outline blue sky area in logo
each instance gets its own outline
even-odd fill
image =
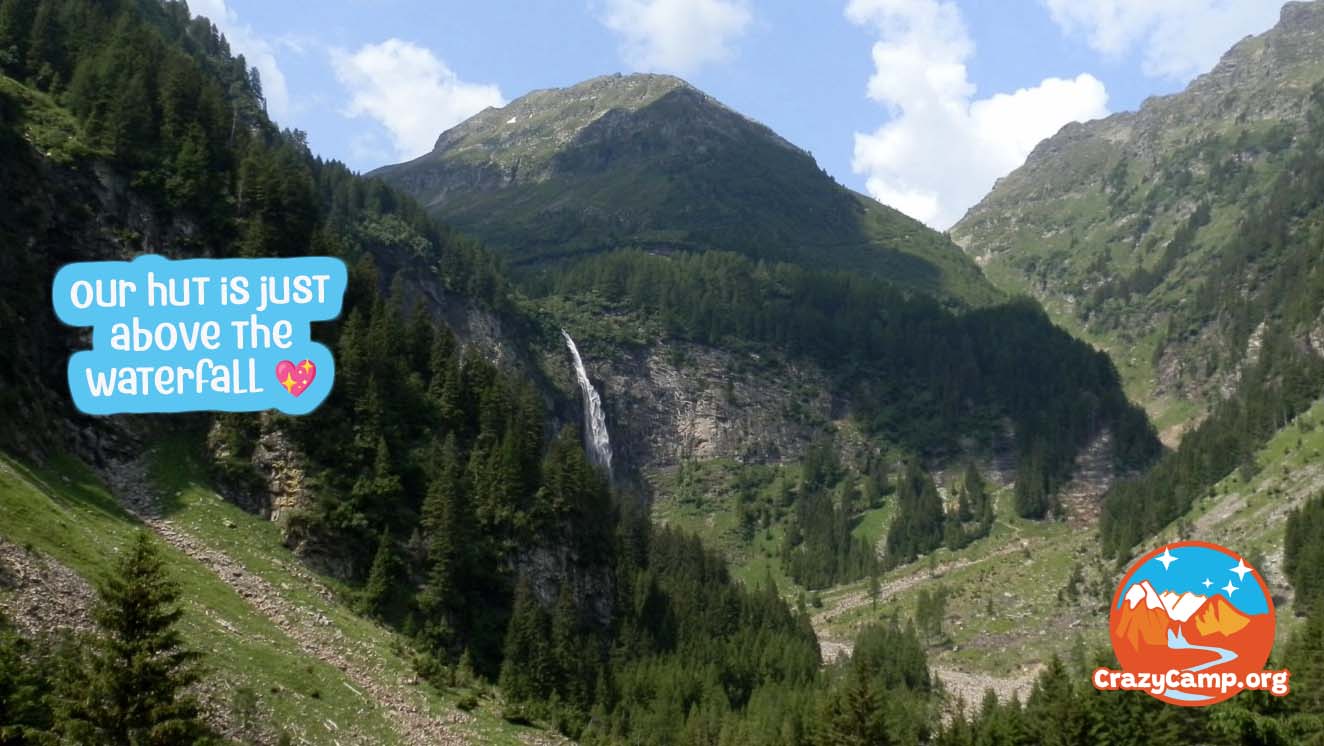
[[[1168,590],[1178,593],[1188,592],[1211,597],[1216,594],[1221,595],[1241,612],[1253,615],[1268,613],[1267,599],[1248,564],[1244,565],[1247,570],[1238,570],[1239,558],[1231,554],[1200,546],[1177,546],[1155,556],[1143,563],[1128,580],[1126,587],[1146,579],[1157,592]],[[1118,607],[1123,601],[1123,597],[1118,597]]]

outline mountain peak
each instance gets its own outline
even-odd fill
[[[1143,601],[1147,609],[1164,608],[1164,604],[1157,593],[1146,579],[1132,585],[1128,589],[1124,598],[1132,610]]]
[[[1241,612],[1232,604],[1216,594],[1210,602],[1202,607],[1199,614],[1194,620],[1197,630],[1201,636],[1206,637],[1218,634],[1229,636],[1238,632],[1250,624],[1251,620],[1247,615]]]
[[[1324,23],[1324,4],[1313,0],[1292,0],[1281,7],[1279,26],[1293,26],[1308,25],[1314,23]]]
[[[1178,594],[1169,590],[1160,594],[1163,605],[1170,618],[1179,622],[1185,622],[1206,603],[1209,597],[1188,591]]]
[[[468,148],[481,148],[490,157],[525,157],[545,152],[564,142],[609,112],[636,112],[673,93],[683,92],[710,103],[720,105],[682,79],[671,75],[644,73],[624,74],[617,73],[595,77],[567,87],[534,90],[499,108],[491,107],[442,133],[435,144],[433,152],[423,156],[421,161],[439,152],[462,152]]]
[[[797,263],[816,269],[867,271],[930,294],[981,305],[999,297],[971,261],[942,235],[835,182],[809,155],[764,125],[737,112],[679,78],[670,75],[618,74],[594,78],[568,87],[533,91],[498,109],[488,109],[441,134],[432,152],[409,162],[381,168],[372,174],[411,194],[436,215],[510,257],[515,265],[552,262],[620,248],[640,248],[652,251],[731,251],[759,259]]]

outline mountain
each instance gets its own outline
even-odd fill
[[[1179,595],[1171,591],[1165,591],[1158,595],[1170,618],[1179,622],[1184,622],[1190,619],[1192,615],[1202,608],[1208,600],[1208,596],[1198,595],[1188,591]]]
[[[974,266],[949,240],[916,221],[834,182],[804,150],[675,77],[638,74],[598,77],[566,88],[534,91],[498,109],[490,108],[441,134],[432,151],[412,161],[379,169],[370,174],[414,196],[438,217],[485,242],[518,266],[539,266],[621,248],[668,251],[731,250],[756,259],[792,262],[806,267],[869,272],[903,286],[980,306],[999,297]]]
[[[541,376],[540,361],[553,348],[569,370],[560,338],[511,290],[493,255],[429,216],[408,196],[312,155],[302,134],[280,128],[266,116],[260,78],[210,22],[175,0],[0,0],[0,321],[0,615],[0,741],[99,743],[195,743],[181,735],[199,717],[216,738],[197,743],[559,743],[563,734],[620,742],[697,727],[757,744],[773,740],[782,705],[794,699],[800,730],[812,731],[822,689],[814,631],[780,595],[746,588],[729,574],[723,561],[691,537],[651,526],[633,495],[615,492],[585,454],[575,427],[577,405]],[[90,336],[58,323],[49,300],[54,274],[68,262],[130,259],[152,251],[174,259],[335,256],[350,268],[341,318],[317,324],[312,335],[336,354],[336,385],[315,412],[299,417],[249,413],[91,417],[74,410],[61,369]],[[127,546],[146,547],[138,564],[106,573]],[[196,684],[178,669],[195,651],[203,659]],[[167,657],[169,662],[143,669],[120,660]],[[742,680],[735,697],[713,677]],[[135,629],[131,620],[150,616],[150,632]],[[745,666],[750,656],[768,663],[755,673]]]
[[[1138,111],[1070,125],[1037,146],[1023,166],[1006,177],[953,228],[952,234],[1004,290],[1034,294],[1059,324],[1111,354],[1131,398],[1146,407],[1168,446],[1181,446],[1142,478],[1115,485],[1105,497],[1101,529],[1106,553],[1122,556],[1190,511],[1198,497],[1235,472],[1249,482],[1261,466],[1255,456],[1275,434],[1312,405],[1324,384],[1324,269],[1319,265],[1324,209],[1324,2],[1289,2],[1273,29],[1235,44],[1214,67],[1177,94],[1147,100]]]
[[[1232,392],[1273,334],[1287,334],[1317,353],[1324,349],[1317,316],[1323,306],[1314,260],[1319,212],[1319,82],[1324,79],[1324,2],[1288,2],[1275,28],[1237,43],[1214,67],[1178,94],[1148,99],[1139,110],[1068,126],[1036,147],[1023,166],[1007,176],[951,230],[953,236],[1003,289],[1026,291],[1040,298],[1057,320],[1111,351],[1135,398],[1145,401],[1175,444],[1183,429]]]
[[[774,570],[805,589],[862,580],[880,566],[903,565],[940,546],[960,548],[991,533],[997,511],[990,498],[949,519],[938,496],[971,461],[972,482],[989,475],[992,489],[1011,488],[1008,512],[1032,520],[1065,516],[1084,526],[1099,513],[1098,495],[1119,476],[1144,468],[1160,451],[1151,427],[1127,400],[1108,358],[1054,326],[1033,302],[1000,298],[969,259],[943,237],[830,181],[806,153],[675,77],[634,75],[597,78],[566,89],[534,92],[443,132],[432,154],[370,174],[413,194],[435,215],[480,238],[516,265],[514,273],[544,333],[543,375],[567,398],[583,388],[572,371],[559,330],[568,332],[602,404],[617,486],[639,491],[659,522],[669,522],[675,502],[707,519],[691,525],[745,572],[766,553]],[[892,473],[906,473],[904,507],[889,526]],[[860,216],[888,232],[858,233]]]
[[[1167,646],[1169,630],[1181,633],[1192,642],[1208,641],[1216,636],[1228,637],[1237,634],[1252,624],[1252,620],[1219,594],[1210,597],[1187,592],[1179,594],[1169,590],[1157,593],[1147,579],[1131,585],[1123,596],[1120,618],[1114,629],[1114,637],[1126,642],[1135,650],[1140,650],[1142,645]]]
[[[1160,596],[1147,581],[1142,581],[1131,586],[1125,594],[1120,619],[1114,629],[1114,638],[1124,640],[1135,650],[1139,650],[1142,646],[1164,646],[1167,640],[1167,631],[1171,625],[1172,619],[1168,610]]]
[[[1077,347],[1031,304],[1007,303],[948,239],[831,181],[804,151],[675,77],[613,74],[566,88],[532,92],[499,109],[489,109],[441,134],[431,154],[369,174],[414,195],[435,215],[480,239],[518,265],[536,307],[573,336],[592,375],[601,379],[606,417],[622,473],[647,486],[657,471],[700,460],[727,459],[756,464],[797,462],[815,440],[830,437],[844,424],[863,431],[870,451],[916,453],[937,463],[1013,450],[1030,515],[1050,513],[1053,494],[1075,469],[1075,455],[1106,430],[1111,436],[1103,455],[1109,477],[1152,458],[1156,450],[1147,426],[1124,400],[1113,373],[1086,347]],[[570,393],[563,352],[558,345],[542,367]],[[1025,358],[1045,361],[1042,371],[1029,378],[1019,368]]]
[[[1217,635],[1227,637],[1235,634],[1246,628],[1251,622],[1250,618],[1238,610],[1228,601],[1221,596],[1216,595],[1209,601],[1201,605],[1194,617],[1195,628],[1200,638],[1207,638]]]

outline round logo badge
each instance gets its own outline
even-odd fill
[[[1266,663],[1273,645],[1276,619],[1272,598],[1259,572],[1237,553],[1207,542],[1186,541],[1170,544],[1147,554],[1132,566],[1117,587],[1111,608],[1109,625],[1112,645],[1123,672],[1140,676],[1152,684],[1144,689],[1161,701],[1184,706],[1205,706],[1228,699],[1256,680]]]

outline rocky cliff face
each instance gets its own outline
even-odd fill
[[[687,462],[721,460],[753,464],[795,463],[830,428],[839,427],[851,414],[849,399],[841,396],[828,373],[810,362],[766,355],[739,353],[675,341],[642,346],[590,345],[583,355],[592,380],[604,397],[614,452],[626,478],[663,471]],[[1119,477],[1112,434],[1106,427],[1077,455],[1074,476],[1058,493],[1074,526],[1093,525],[1099,514],[1099,499]],[[961,439],[960,452],[934,458],[927,465],[940,485],[959,484],[967,459],[973,459],[985,479],[1000,488],[1010,488],[1016,481],[1016,432],[1010,421],[1005,421],[989,440]],[[553,384],[567,396],[578,396],[566,353],[550,349],[541,361]],[[877,449],[850,427],[838,432],[843,463],[863,464]]]
[[[797,460],[807,445],[834,417],[841,416],[844,404],[833,399],[833,387],[824,372],[811,363],[749,353],[739,353],[674,341],[642,347],[590,348],[584,353],[586,365],[603,395],[615,455],[629,468],[663,468],[690,460],[728,459],[754,463],[774,463]],[[549,355],[548,365],[568,364],[561,355]]]

